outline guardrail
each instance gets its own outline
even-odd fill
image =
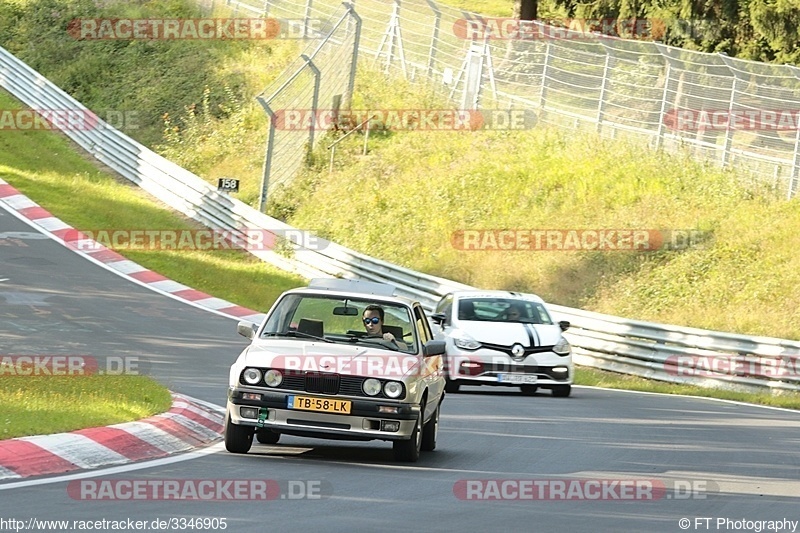
[[[800,391],[800,342],[764,337],[756,337],[637,321],[559,306],[550,306],[557,318],[570,321],[573,325],[567,334],[575,349],[575,360],[578,364],[661,380],[717,387]],[[201,178],[162,157],[99,119],[92,129],[67,129],[62,132],[98,160],[178,211],[206,226],[245,235],[246,229],[259,229],[279,236],[297,230],[217,191]],[[363,279],[394,284],[400,294],[418,299],[429,312],[441,296],[451,291],[471,287],[379,260],[319,238],[312,249],[287,241],[287,254],[272,250],[252,250],[254,255],[278,267],[308,278],[326,276]],[[89,112],[85,107],[0,46],[0,85],[32,109],[67,109]]]

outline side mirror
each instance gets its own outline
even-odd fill
[[[443,325],[446,320],[446,315],[443,313],[434,313],[430,315],[430,320],[440,326]]]
[[[569,321],[559,321],[558,324],[560,328],[562,331],[566,331],[571,325]]]
[[[255,335],[258,326],[256,324],[246,321],[240,321],[237,325],[237,332],[241,335],[249,339],[253,339]]]
[[[442,340],[431,340],[423,345],[423,356],[427,357],[430,356],[441,355],[445,354],[446,348],[446,342]]]

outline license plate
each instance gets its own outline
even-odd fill
[[[537,381],[537,376],[533,375],[523,374],[498,374],[498,382],[516,384],[535,384]]]
[[[335,400],[301,396],[287,396],[287,407],[290,409],[296,409],[323,412],[337,413],[342,414],[349,414],[351,410],[351,402],[344,400]]]

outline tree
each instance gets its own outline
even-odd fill
[[[538,20],[538,0],[514,0],[513,18],[521,20]]]

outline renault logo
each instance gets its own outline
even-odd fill
[[[524,348],[520,344],[516,344],[512,347],[511,351],[512,355],[516,357],[520,357],[524,355]]]

